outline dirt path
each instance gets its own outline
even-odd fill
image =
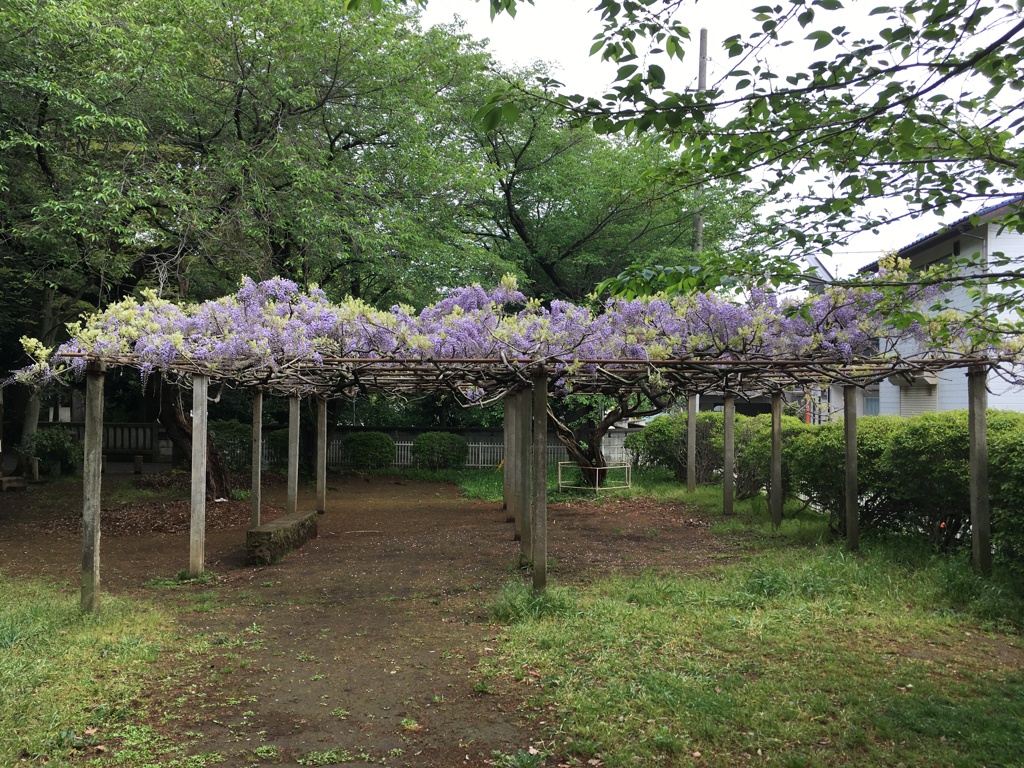
[[[213,511],[207,540],[208,566],[221,577],[215,584],[176,590],[142,589],[153,576],[170,576],[187,564],[187,532],[174,532],[181,503],[150,501],[117,507],[104,514],[115,530],[104,533],[102,548],[104,590],[144,594],[178,604],[189,632],[200,632],[222,643],[201,672],[157,693],[155,705],[173,718],[156,718],[164,731],[193,742],[191,753],[219,752],[229,765],[386,764],[393,766],[482,766],[494,763],[494,752],[510,754],[530,747],[535,733],[517,709],[520,702],[509,692],[488,690],[474,668],[499,629],[486,621],[486,604],[511,577],[519,546],[499,504],[461,500],[453,487],[386,479],[331,478],[328,511],[320,520],[320,537],[270,568],[252,568],[241,562],[248,502],[231,502]],[[582,583],[607,572],[650,568],[695,569],[729,554],[707,531],[707,523],[678,505],[592,501],[552,505],[549,517],[549,551],[554,579],[564,584]],[[80,541],[76,530],[80,487],[66,484],[0,496],[0,544],[6,559],[5,572],[43,574],[77,583]],[[283,488],[268,488],[264,495],[270,510],[281,510]],[[313,506],[308,488],[300,496],[300,508]],[[172,532],[144,533],[159,527]]]

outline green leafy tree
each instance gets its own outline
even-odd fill
[[[528,277],[534,292],[543,298],[581,301],[625,271],[625,292],[648,272],[672,272],[681,281],[706,288],[728,282],[729,277],[713,267],[729,254],[759,246],[764,240],[758,213],[759,199],[724,183],[705,190],[685,189],[675,181],[673,152],[651,140],[601,136],[553,106],[543,91],[527,91],[495,108],[485,105],[477,114],[484,119],[473,135],[485,153],[497,192],[477,200],[471,210],[478,218],[469,231],[480,243]],[[643,394],[618,397],[571,397],[554,400],[548,414],[556,433],[572,459],[586,469],[598,470],[606,465],[602,439],[617,422],[660,412],[674,403],[674,395],[652,388]],[[698,211],[704,217],[703,240],[698,243],[694,223]]]
[[[471,211],[478,217],[468,231],[475,240],[526,275],[538,295],[578,301],[588,296],[598,284],[633,265],[674,265],[695,272],[701,261],[695,253],[702,246],[710,253],[731,250],[746,238],[755,242],[757,200],[721,187],[706,192],[682,189],[668,170],[675,163],[672,152],[653,141],[603,137],[549,103],[543,91],[526,92],[501,108],[506,121],[490,128],[487,107],[482,111],[484,122],[472,135],[485,155],[495,188],[473,203]],[[705,217],[703,244],[697,244],[693,217],[699,210]]]
[[[606,134],[649,134],[678,149],[678,183],[695,189],[722,179],[755,181],[779,208],[776,246],[751,258],[720,263],[716,269],[775,284],[807,278],[794,257],[809,250],[825,251],[853,233],[901,218],[990,203],[994,196],[1020,193],[1024,187],[1024,146],[1020,141],[1019,91],[1023,88],[1024,26],[1020,1],[990,3],[979,0],[916,0],[868,9],[838,0],[806,0],[755,7],[749,14],[755,31],[727,36],[720,44],[729,62],[725,74],[703,91],[682,86],[665,60],[691,61],[697,51],[686,16],[696,0],[597,0],[595,8],[605,22],[591,53],[619,65],[616,83],[604,97],[560,96],[562,107]],[[975,324],[997,335],[1020,328],[991,322],[995,311],[1020,305],[1024,294],[1024,270],[1012,260],[1021,254],[990,254],[991,277],[980,279],[958,263],[906,281],[966,281],[978,296]],[[634,273],[658,287],[688,288],[676,268]],[[1024,215],[1018,203],[1004,225],[1024,232]],[[514,13],[517,0],[492,0],[492,11]],[[498,92],[489,104],[492,110],[510,97]],[[985,291],[992,282],[1001,284],[1004,293]]]
[[[783,193],[795,183],[810,184],[808,195],[792,199],[801,224],[788,230],[793,238],[827,243],[835,232],[880,222],[863,205],[870,200],[898,200],[909,205],[908,215],[960,205],[965,201],[1020,190],[1022,149],[1015,139],[1019,128],[1018,100],[1010,94],[1021,87],[1020,63],[1024,50],[1024,27],[1018,3],[985,3],[978,0],[913,0],[900,6],[877,6],[865,22],[863,12],[836,0],[816,0],[755,8],[752,12],[759,29],[747,36],[732,35],[721,42],[731,64],[723,77],[705,92],[672,89],[661,66],[643,66],[638,54],[645,41],[680,61],[693,47],[685,24],[687,3],[654,0],[601,1],[597,6],[606,23],[595,48],[602,58],[622,64],[610,98],[591,100],[581,105],[602,131],[649,132],[682,149],[680,173],[692,184],[764,171],[769,190]],[[801,42],[809,55],[785,56],[783,50]]]
[[[29,334],[49,345],[58,340],[66,320],[147,285],[188,300],[224,294],[244,272],[259,277],[282,273],[304,284],[318,282],[335,295],[350,293],[376,303],[436,299],[436,286],[467,283],[491,256],[466,251],[454,201],[478,192],[483,179],[466,155],[453,121],[470,108],[455,98],[461,83],[481,72],[487,60],[467,38],[440,29],[422,33],[411,11],[347,15],[344,3],[331,0],[260,4],[195,0],[172,4],[113,0],[15,1],[0,9],[0,267],[11,301],[38,311],[4,313],[3,339]],[[35,429],[38,398],[24,420],[28,433]],[[18,365],[18,352],[5,346],[4,368]]]

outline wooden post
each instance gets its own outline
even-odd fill
[[[193,375],[192,433],[191,498],[191,517],[189,575],[193,577],[201,575],[205,568],[205,528],[207,457],[207,435],[208,377],[203,375]]]
[[[968,370],[969,408],[969,482],[971,513],[972,555],[974,568],[985,576],[992,573],[991,529],[990,524],[987,431],[987,385],[988,369],[984,366],[976,366]]]
[[[533,422],[533,500],[531,522],[533,573],[533,589],[536,594],[546,590],[547,578],[547,373],[542,365],[533,377],[533,395],[532,408],[534,416]]]
[[[532,557],[531,496],[531,481],[532,459],[531,455],[533,420],[533,400],[531,390],[523,389],[518,394],[519,401],[517,405],[518,423],[516,442],[517,462],[516,476],[517,488],[515,495],[517,502],[516,516],[520,529],[520,563],[525,566]]]
[[[697,432],[696,427],[698,408],[698,395],[695,393],[688,396],[687,427],[687,489],[692,492],[696,490],[696,452]]]
[[[317,510],[318,514],[324,514],[326,510],[326,478],[327,456],[327,403],[325,397],[317,397],[317,454],[316,458]]]
[[[98,611],[100,600],[100,536],[101,514],[101,479],[104,399],[103,394],[105,373],[100,365],[88,364],[86,372],[85,430],[84,439],[83,502],[83,531],[81,605],[83,611]]]
[[[143,474],[143,470],[144,458],[142,455],[133,455],[133,474],[139,475]]]
[[[782,392],[773,392],[771,403],[771,455],[769,503],[772,526],[777,529],[781,526],[783,515],[782,468],[782,430],[781,426],[782,404]]]
[[[252,445],[252,469],[251,492],[251,528],[255,529],[261,525],[261,480],[262,458],[262,420],[263,392],[259,389],[253,389]]]
[[[723,399],[724,421],[723,489],[723,514],[730,515],[734,510],[734,487],[735,483],[734,460],[735,451],[734,438],[735,396],[727,393]]]
[[[507,510],[513,518],[514,524],[514,541],[521,541],[522,526],[521,505],[519,497],[520,491],[519,473],[520,459],[518,448],[521,428],[520,419],[521,400],[519,391],[506,396],[506,413],[509,415],[504,428],[506,449],[503,482],[508,487]]]
[[[514,395],[506,395],[503,399],[503,487],[502,510],[510,510],[510,497],[512,493],[512,485],[509,464],[513,451],[512,444],[514,431],[511,427],[514,417]]]
[[[849,385],[843,387],[844,397],[844,432],[845,454],[845,519],[847,548],[851,551],[859,550],[859,511],[857,433],[857,388]]]
[[[289,398],[288,456],[286,513],[291,514],[297,512],[298,463],[299,459],[299,433],[300,397],[292,394]]]

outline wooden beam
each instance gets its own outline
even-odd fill
[[[104,381],[105,376],[102,366],[88,363],[86,371],[85,430],[84,439],[83,502],[83,531],[81,605],[83,611],[95,612],[100,608],[100,545],[102,446],[103,437]]]
[[[253,394],[252,447],[251,513],[251,528],[258,528],[261,524],[261,480],[262,458],[262,419],[263,391],[254,387]]]
[[[771,443],[769,504],[772,526],[777,529],[781,526],[783,517],[782,466],[782,429],[781,425],[782,405],[782,392],[773,392],[771,402]]]
[[[533,377],[533,394],[532,409],[534,414],[533,437],[533,498],[531,528],[532,538],[533,588],[535,593],[544,592],[547,584],[547,430],[548,424],[547,401],[547,373],[542,365]]]
[[[326,510],[326,479],[327,457],[327,400],[323,397],[317,397],[317,442],[316,465],[317,503],[316,511],[320,514],[324,514]]]
[[[845,520],[847,549],[854,551],[859,550],[859,506],[858,473],[857,418],[857,388],[853,386],[844,386],[844,432],[845,454]]]
[[[201,575],[205,568],[205,537],[207,454],[208,392],[209,377],[202,375],[193,375],[192,436],[191,497],[191,513],[189,575],[193,577]]]
[[[972,557],[974,568],[985,576],[992,573],[992,557],[988,467],[987,422],[987,387],[988,369],[984,366],[976,366],[968,370],[969,422],[969,486],[971,511]]]
[[[532,392],[526,388],[516,394],[519,400],[517,405],[518,421],[516,444],[517,459],[516,464],[516,478],[517,488],[515,496],[517,500],[516,518],[520,523],[520,565],[528,564],[532,556],[531,499],[531,482],[532,460],[531,454],[533,421],[533,407]]]
[[[687,425],[687,451],[686,455],[687,477],[687,487],[690,492],[696,491],[696,454],[697,432],[698,394],[694,393],[688,396]]]
[[[723,399],[724,421],[723,489],[723,514],[731,515],[734,510],[734,491],[735,479],[734,462],[735,452],[734,433],[735,411],[735,396],[727,393]]]
[[[294,514],[297,510],[297,496],[299,455],[300,397],[292,394],[289,398],[288,456],[287,461],[287,483],[286,514]]]

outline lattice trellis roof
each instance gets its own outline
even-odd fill
[[[778,391],[833,384],[865,387],[899,374],[911,377],[979,366],[991,367],[1010,360],[985,357],[952,357],[944,358],[868,358],[850,361],[759,359],[737,360],[570,360],[443,359],[439,360],[342,358],[318,360],[294,360],[271,371],[242,362],[231,368],[213,368],[179,360],[168,366],[167,372],[179,375],[204,375],[232,387],[257,388],[281,395],[320,396],[330,398],[372,393],[403,396],[430,393],[449,393],[469,404],[494,402],[510,392],[529,385],[534,372],[543,364],[555,392],[614,395],[638,392],[691,394],[728,393],[747,398]],[[105,366],[140,368],[140,361],[127,356],[90,360]]]
[[[1011,350],[973,349],[967,332],[934,338],[914,323],[899,330],[885,321],[886,313],[901,308],[884,306],[884,294],[863,290],[838,290],[794,306],[781,305],[775,297],[754,292],[744,306],[714,294],[609,303],[600,311],[556,301],[548,308],[527,300],[509,280],[490,293],[477,286],[463,288],[417,314],[401,306],[382,312],[354,300],[333,305],[321,291],[302,292],[292,283],[277,279],[263,283],[245,281],[237,295],[201,304],[180,306],[151,297],[142,303],[130,298],[88,319],[50,361],[27,370],[26,378],[51,376],[63,366],[80,370],[87,364],[134,367],[146,374],[157,369],[177,376],[203,375],[236,387],[258,387],[268,392],[333,397],[372,392],[403,396],[447,391],[468,404],[492,402],[529,383],[539,366],[544,366],[555,393],[612,394],[730,393],[742,397],[830,383],[869,386],[897,373],[912,376],[952,369],[1016,363]]]

